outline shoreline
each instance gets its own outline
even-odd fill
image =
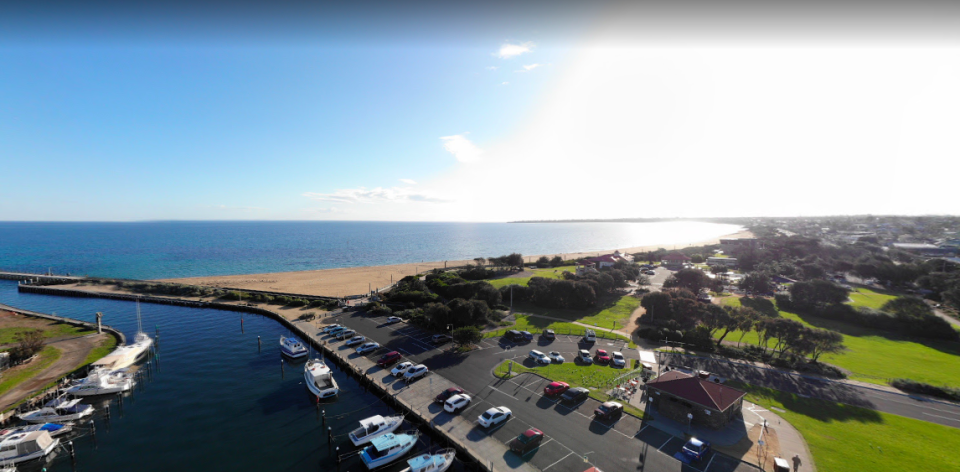
[[[320,296],[341,297],[366,293],[387,287],[404,277],[437,268],[456,267],[475,263],[471,260],[442,261],[354,267],[285,272],[156,279],[153,281],[245,290],[257,290]],[[617,250],[627,253],[654,251],[660,248],[665,248],[674,250],[694,246],[718,244],[720,239],[737,239],[753,237],[751,231],[744,230],[738,232],[699,241],[683,243],[667,243],[594,251],[533,255],[523,256],[527,264],[543,256],[552,257],[559,255],[565,260],[578,259],[612,253]]]

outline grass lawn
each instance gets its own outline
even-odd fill
[[[515,312],[535,314],[572,321],[576,321],[594,326],[612,329],[622,328],[633,312],[639,306],[640,300],[632,295],[627,295],[607,300],[598,307],[582,310],[539,307],[531,303],[515,303]]]
[[[495,279],[489,279],[485,281],[498,288],[509,285],[522,285],[526,286],[532,277],[539,277],[555,279],[560,279],[562,272],[575,272],[576,266],[560,266],[555,268],[535,269],[532,271],[534,275],[527,277],[511,277]]]
[[[105,356],[115,349],[117,345],[117,340],[115,336],[111,335],[107,335],[106,339],[102,341],[99,346],[92,349],[80,367],[88,365]]]
[[[583,335],[588,328],[568,322],[563,322],[532,316],[516,314],[516,324],[494,331],[482,334],[484,338],[490,338],[502,336],[506,331],[513,330],[525,330],[535,334],[538,334],[545,329],[553,329],[557,334],[561,334]],[[600,330],[595,331],[598,337],[615,338],[630,341],[627,336],[614,333],[605,332]],[[637,347],[631,340],[629,347]]]
[[[844,335],[844,342],[848,350],[842,353],[824,355],[821,360],[850,371],[849,378],[877,384],[886,384],[888,378],[907,378],[936,385],[960,386],[960,344],[929,340],[901,338],[892,333],[829,320],[781,311],[780,316],[801,322],[805,325],[837,331]],[[750,331],[743,339],[744,343],[759,345],[758,334]],[[723,300],[724,304],[735,306],[740,303],[740,298],[732,297]],[[724,340],[736,342],[740,336],[741,332],[731,332]]]
[[[44,338],[53,338],[67,336],[80,336],[93,333],[94,331],[85,328],[79,327],[64,323],[56,323],[42,329]],[[4,328],[0,328],[0,344],[9,344],[17,342],[15,338],[18,333],[31,330],[35,328],[15,327],[8,327]]]
[[[61,356],[61,351],[53,346],[46,346],[39,352],[38,357],[28,364],[14,367],[5,371],[0,382],[0,394],[2,394],[47,368]]]
[[[745,384],[735,386],[748,392],[747,400],[767,408],[776,407],[787,411],[777,413],[793,425],[803,436],[809,446],[818,470],[822,472],[837,472],[861,470],[875,472],[896,472],[908,470],[957,470],[957,452],[960,448],[960,435],[953,428],[867,409],[814,399],[802,398],[792,394]]]
[[[881,306],[888,301],[896,298],[896,296],[885,294],[864,288],[856,288],[850,295],[851,302],[848,302],[851,306],[858,307],[862,306],[875,309],[880,309]]]

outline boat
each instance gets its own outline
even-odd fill
[[[403,420],[403,416],[399,415],[386,417],[376,415],[360,421],[360,427],[349,433],[349,437],[352,443],[356,446],[360,446],[369,442],[375,438],[391,433],[399,427]]]
[[[49,402],[42,408],[19,415],[22,420],[32,423],[40,423],[74,421],[92,414],[95,408],[92,405],[79,403],[80,399],[67,400],[59,398]]]
[[[52,423],[44,423],[42,424],[34,424],[12,428],[0,429],[0,438],[19,433],[38,431],[47,431],[52,437],[56,437],[68,433],[73,429],[71,425]]]
[[[288,338],[281,335],[280,339],[281,353],[289,358],[296,359],[304,357],[308,355],[308,350],[306,346],[297,339],[292,337]]]
[[[332,375],[330,368],[320,359],[315,358],[306,363],[304,369],[304,374],[305,382],[309,390],[318,398],[329,398],[335,396],[339,393],[339,388],[335,380]]]
[[[455,449],[449,448],[437,452],[436,454],[426,454],[418,456],[407,461],[409,467],[400,472],[444,472],[452,465],[455,457]]]
[[[360,455],[361,459],[369,471],[391,463],[399,459],[409,452],[416,445],[419,433],[416,429],[408,432],[398,434],[390,433],[383,435],[372,440],[370,445],[364,448]]]
[[[146,356],[149,352],[153,345],[153,339],[143,332],[139,301],[137,301],[137,312],[138,330],[134,338],[134,343],[118,347],[108,355],[91,364],[93,369],[102,369],[110,371],[114,371],[129,367]]]
[[[0,462],[13,464],[39,458],[48,455],[59,443],[59,439],[53,439],[47,431],[34,431],[15,434],[3,437],[0,441]]]
[[[94,369],[92,373],[87,377],[72,384],[65,390],[66,393],[77,396],[89,396],[109,394],[124,392],[131,390],[136,383],[133,377],[125,370],[112,371],[101,369]]]

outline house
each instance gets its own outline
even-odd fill
[[[593,273],[598,272],[594,263],[585,261],[581,261],[576,267],[575,272],[578,277],[587,273]]]
[[[664,416],[685,424],[689,422],[705,425],[715,429],[723,429],[741,410],[745,392],[718,383],[716,378],[711,379],[709,375],[693,375],[674,370],[665,373],[647,383],[648,401]]]
[[[738,262],[736,258],[726,257],[708,257],[706,263],[709,267],[710,266],[722,265],[730,268],[734,268],[738,267]]]
[[[741,238],[739,239],[720,239],[720,249],[726,254],[736,254],[736,253],[751,249],[762,249],[762,245],[760,240],[756,238]]]
[[[668,253],[662,257],[662,262],[667,268],[674,269],[678,269],[683,267],[683,264],[689,262],[691,258],[681,253],[673,252],[675,253]]]
[[[609,267],[613,267],[617,262],[625,259],[621,257],[614,254],[609,254],[600,256],[586,259],[580,263],[591,263],[595,264],[597,269],[601,269]]]

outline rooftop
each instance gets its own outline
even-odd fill
[[[708,408],[723,411],[747,394],[739,390],[677,371],[671,371],[663,374],[655,380],[650,381],[647,385]]]

